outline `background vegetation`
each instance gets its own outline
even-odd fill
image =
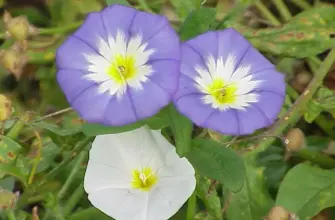
[[[0,0],[3,21],[0,27],[1,52],[0,57],[0,170],[0,219],[19,220],[55,219],[68,220],[112,219],[90,205],[83,188],[83,180],[90,144],[96,134],[126,131],[145,123],[154,128],[162,128],[164,134],[174,142],[180,155],[192,150],[186,155],[198,172],[196,192],[185,205],[172,219],[197,219],[260,220],[266,218],[270,220],[307,219],[322,220],[335,219],[335,64],[335,1],[281,0],[129,0],[45,0]],[[79,27],[88,12],[101,10],[108,3],[130,4],[139,9],[167,16],[180,35],[182,40],[186,40],[206,31],[233,27],[240,31],[247,39],[276,65],[287,77],[287,96],[279,119],[272,127],[264,129],[249,137],[233,137],[221,135],[206,129],[192,127],[191,123],[169,107],[149,120],[120,128],[109,128],[84,123],[69,107],[55,80],[55,51],[68,35]]]

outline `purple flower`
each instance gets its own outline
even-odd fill
[[[57,78],[59,84],[71,106],[79,113],[82,118],[91,123],[98,123],[115,126],[125,125],[154,115],[171,101],[177,87],[180,69],[180,42],[177,35],[165,17],[138,11],[132,8],[119,5],[112,5],[100,12],[89,14],[83,25],[71,36],[64,42],[57,52],[56,61],[58,69]]]
[[[277,72],[274,65],[272,64],[253,47],[243,36],[233,29],[231,28],[221,31],[211,31],[198,36],[184,43],[181,49],[181,75],[179,81],[179,87],[174,99],[175,104],[178,110],[189,118],[199,126],[208,128],[224,134],[237,135],[244,135],[253,133],[256,130],[270,125],[275,121],[283,103],[285,95],[285,84],[284,77],[281,73]]]

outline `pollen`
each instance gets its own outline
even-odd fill
[[[119,54],[117,54],[114,58],[114,59],[107,71],[108,75],[117,83],[120,84],[124,84],[130,79],[136,76],[136,72],[135,59],[133,56],[126,56]]]
[[[219,104],[233,104],[236,100],[237,94],[236,96],[237,87],[235,83],[229,84],[225,83],[224,80],[220,79],[214,79],[212,83],[207,87],[207,90],[208,94],[212,95],[215,101]]]
[[[152,168],[148,167],[141,169],[134,169],[132,172],[132,179],[131,184],[132,188],[141,190],[142,191],[148,191],[157,183],[158,179],[157,175],[153,172]]]

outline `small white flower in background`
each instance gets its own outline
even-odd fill
[[[178,157],[174,147],[163,137],[159,131],[151,130],[145,126],[138,129],[124,133],[103,135],[97,136],[92,145],[84,182],[85,190],[92,205],[99,209],[106,214],[118,220],[166,220],[175,214],[192,194],[196,185],[195,172],[192,166],[187,159]]]

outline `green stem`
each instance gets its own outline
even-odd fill
[[[18,119],[13,126],[8,132],[6,135],[8,137],[13,138],[11,139],[16,139],[19,135],[22,130],[25,126],[28,121],[32,118],[32,113],[30,112],[26,112],[21,119]]]
[[[60,26],[62,27],[44,28],[38,29],[37,33],[34,35],[38,34],[39,35],[46,35],[59,34],[68,32],[73,30],[79,27],[83,22],[81,21],[76,21],[78,22],[71,23],[68,25]],[[4,39],[5,37],[5,33],[0,33],[0,39]]]
[[[312,162],[324,168],[326,168],[330,169],[335,168],[335,160],[328,156],[322,153],[314,151],[312,151],[306,148],[303,148],[293,153],[293,155],[295,155],[299,157]]]
[[[264,4],[260,1],[259,1],[255,3],[256,8],[258,9],[262,16],[270,22],[273,24],[271,25],[277,26],[281,25],[280,21],[276,18]]]
[[[281,16],[284,20],[285,21],[289,21],[292,17],[292,16],[289,10],[283,1],[284,0],[273,0],[273,2],[278,10]]]
[[[67,217],[75,207],[81,199],[83,196],[85,192],[84,189],[84,185],[85,184],[81,183],[74,192],[71,196],[67,201],[66,205],[64,207],[63,213],[65,217]]]
[[[60,201],[65,195],[65,194],[68,190],[70,186],[74,180],[77,173],[80,168],[81,164],[83,163],[86,158],[88,152],[85,150],[81,152],[80,153],[67,179],[62,187],[58,193],[58,195],[57,196]]]
[[[310,9],[312,6],[305,0],[292,0],[292,3],[305,10]]]
[[[318,88],[323,82],[323,78],[325,77],[332,65],[335,60],[335,49],[332,49],[326,58],[322,63],[319,69],[310,83],[304,92],[296,101],[289,111],[279,120],[275,123],[273,127],[265,135],[277,136],[282,134],[281,133],[285,131],[288,127],[293,125],[297,123],[301,117],[307,106],[307,103],[312,97]],[[275,138],[270,138],[270,137],[258,144],[256,151],[261,152],[263,151],[274,142]]]
[[[187,213],[186,220],[193,220],[196,213],[196,205],[197,199],[196,194],[194,191],[192,195],[188,200],[187,207]]]

